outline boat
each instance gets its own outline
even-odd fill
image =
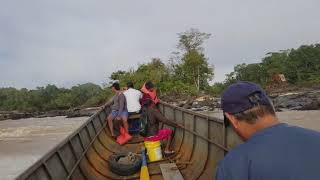
[[[108,157],[114,153],[123,152],[139,152],[143,144],[143,139],[139,135],[135,135],[132,141],[120,147],[111,136],[106,123],[106,118],[110,111],[108,107],[100,110],[92,116],[78,129],[21,174],[15,179],[22,180],[70,180],[102,180],[115,179],[113,180],[139,179],[139,172],[129,176],[120,176],[111,172],[108,167]],[[168,127],[174,129],[174,134],[173,141],[171,145],[176,152],[175,156],[159,161],[148,163],[148,168],[151,179],[163,179],[160,167],[160,164],[172,162],[176,160],[179,169],[184,179],[189,180],[198,179],[202,179],[206,180],[214,178],[217,165],[230,149],[242,142],[239,138],[230,128],[226,128],[223,120],[210,116],[205,115],[175,106],[164,102],[160,102],[159,108],[163,115],[170,120],[183,124],[185,128],[175,128],[162,124],[161,127]]]

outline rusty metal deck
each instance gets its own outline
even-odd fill
[[[98,112],[87,120],[85,124],[67,138],[56,147],[49,152],[40,160],[19,176],[17,179],[40,180],[60,180],[67,179],[80,180],[84,179],[91,180],[122,179],[139,179],[139,173],[129,176],[119,176],[113,173],[109,170],[107,160],[109,156],[115,152],[127,151],[136,152],[140,151],[143,144],[139,139],[123,146],[118,145],[110,136],[110,132],[106,126],[106,117],[109,112],[108,108]],[[185,167],[180,170],[185,179],[211,179],[215,176],[215,171],[218,161],[222,159],[229,148],[241,142],[232,130],[225,128],[222,120],[204,115],[180,108],[161,102],[160,109],[168,119],[184,124],[185,129],[175,129],[172,127],[175,131],[172,146],[177,153],[176,155],[180,161],[189,162]],[[163,179],[161,173],[159,164],[170,162],[166,159],[162,161],[148,164],[149,173],[152,179]]]

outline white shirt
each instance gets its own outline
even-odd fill
[[[130,88],[123,93],[125,95],[126,99],[128,112],[136,112],[141,110],[140,100],[142,97],[142,93],[138,90],[131,88]]]

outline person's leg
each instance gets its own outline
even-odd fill
[[[167,140],[167,143],[165,149],[165,154],[171,154],[175,152],[171,150],[170,147],[172,140],[172,130],[167,128],[163,128],[165,129],[160,129],[158,133],[158,137],[159,136],[162,138],[160,139]]]
[[[128,117],[124,116],[122,116],[122,120],[124,128],[127,133],[129,133],[128,129],[129,129],[128,121]]]
[[[111,112],[108,117],[107,119],[110,132],[112,137],[116,137],[115,136],[113,129],[113,124],[114,114],[113,113],[115,112]]]
[[[125,128],[126,133],[129,133],[128,117],[128,115],[129,117],[128,112],[124,111],[125,112],[122,112],[120,116],[123,124],[124,130]]]
[[[169,135],[167,141],[166,147],[165,148],[165,152],[171,152],[170,146],[172,141],[172,135]]]

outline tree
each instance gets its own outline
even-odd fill
[[[119,81],[121,86],[125,86],[128,81],[132,81],[135,85],[138,88],[142,87],[143,83],[149,80],[153,82],[158,86],[163,82],[167,80],[168,80],[169,75],[169,71],[166,65],[158,58],[152,58],[150,63],[140,64],[136,70],[130,69],[132,70],[126,71],[119,71],[112,73],[111,77],[110,78],[115,81]]]
[[[191,28],[190,30],[180,33],[178,33],[179,38],[179,42],[177,47],[183,51],[188,52],[195,50],[199,52],[203,52],[204,48],[203,50],[202,44],[203,44],[205,40],[210,38],[211,34],[205,33],[200,32],[198,29]]]
[[[314,44],[316,45],[312,45],[306,46],[307,45],[302,46],[295,50],[292,50],[289,55],[287,62],[286,71],[286,75],[288,79],[289,82],[293,83],[314,82],[319,83],[320,81],[320,44]]]
[[[209,38],[210,34],[200,32],[196,29],[191,29],[185,32],[179,33],[179,42],[177,47],[182,51],[182,56],[181,60],[177,63],[173,65],[175,73],[176,78],[187,84],[194,85],[198,91],[205,88],[208,84],[208,80],[211,80],[214,74],[213,71],[213,67],[209,67],[208,60],[203,53],[204,49],[202,46],[205,40]]]
[[[313,45],[304,45],[296,49],[283,50],[278,52],[273,52],[269,53],[263,58],[261,63],[247,64],[239,64],[234,67],[234,71],[226,75],[225,84],[229,84],[239,80],[252,81],[264,86],[271,82],[274,75],[279,74],[284,74],[288,82],[292,84],[302,84],[306,83],[309,84],[320,83],[320,44]]]

